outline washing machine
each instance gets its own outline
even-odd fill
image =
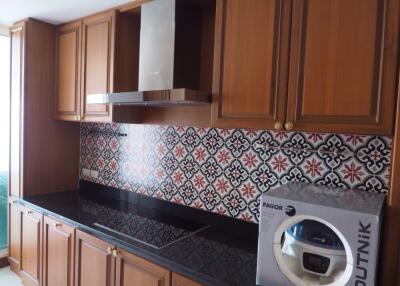
[[[357,190],[350,190],[336,189],[296,182],[292,182],[272,190],[261,196],[260,203],[260,212],[257,275],[257,285],[264,286],[298,286],[319,285],[340,286],[349,285],[366,286],[375,285],[378,256],[380,231],[385,195]]]

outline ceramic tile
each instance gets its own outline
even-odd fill
[[[273,188],[291,181],[300,181],[314,183],[339,188],[355,188],[365,191],[387,193],[388,188],[392,138],[375,136],[317,133],[283,132],[261,130],[202,128],[175,126],[82,123],[81,132],[80,177],[83,179],[155,197],[249,221],[258,222],[258,199],[261,194]],[[84,176],[83,169],[95,170],[99,173],[99,177]]]

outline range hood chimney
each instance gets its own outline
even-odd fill
[[[123,105],[166,106],[179,104],[186,105],[207,104],[211,103],[211,94],[199,90],[200,85],[202,16],[202,8],[191,0],[156,0],[141,5],[140,47],[139,56],[139,76],[138,91],[88,95],[88,104],[108,103]]]

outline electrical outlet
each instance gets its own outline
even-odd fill
[[[97,179],[99,176],[99,172],[95,170],[91,170],[91,177]]]
[[[82,172],[83,176],[87,177],[91,177],[91,170],[87,169],[83,169]]]
[[[95,170],[85,169],[83,169],[82,172],[83,176],[92,178],[97,179],[99,176],[99,172]]]

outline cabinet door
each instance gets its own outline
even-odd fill
[[[22,193],[22,173],[22,154],[21,154],[23,138],[22,137],[23,123],[21,110],[23,110],[23,96],[22,79],[24,67],[24,35],[25,27],[23,22],[10,28],[11,59],[10,86],[10,164],[10,169],[9,192],[10,196],[20,197]]]
[[[213,94],[212,125],[220,127],[260,128],[272,128],[277,121],[283,121],[286,96],[287,77],[284,72],[287,68],[288,62],[288,41],[290,17],[290,11],[286,1],[272,0],[217,0],[216,29]]]
[[[391,134],[393,127],[393,121],[396,93],[398,41],[399,27],[399,0],[293,0],[291,63],[289,81],[288,116],[287,120],[294,123],[294,128],[300,130],[384,134]]]
[[[41,285],[41,262],[42,260],[41,253],[42,242],[41,244],[42,236],[42,223],[43,219],[41,214],[29,209],[24,207],[22,210],[21,242],[21,262],[20,262],[22,282],[26,286]]]
[[[76,232],[75,263],[75,286],[109,286],[113,285],[114,277],[115,260],[111,254],[111,246],[105,242],[78,230]]]
[[[8,240],[9,259],[10,267],[12,271],[18,274],[20,273],[21,249],[21,229],[22,211],[21,206],[17,203],[12,201],[12,198],[9,203],[8,215],[9,223],[9,242]]]
[[[43,286],[73,286],[73,273],[75,232],[74,228],[51,218],[45,217],[44,220],[43,245]]]
[[[113,11],[83,19],[83,47],[82,51],[83,63],[82,92],[83,120],[88,121],[111,121],[111,109],[110,105],[101,104],[91,105],[86,105],[86,96],[89,94],[99,94],[113,91],[113,68],[114,32],[115,12]]]
[[[63,120],[80,120],[80,81],[81,49],[81,38],[82,24],[81,20],[76,22],[61,26],[56,30],[56,111],[55,118]]]
[[[170,271],[136,256],[124,251],[118,251],[116,273],[116,286],[144,285],[147,286],[169,286],[170,284],[171,275]]]
[[[170,286],[202,286],[202,285],[187,278],[183,276],[176,274],[177,273],[172,273],[172,285]]]

